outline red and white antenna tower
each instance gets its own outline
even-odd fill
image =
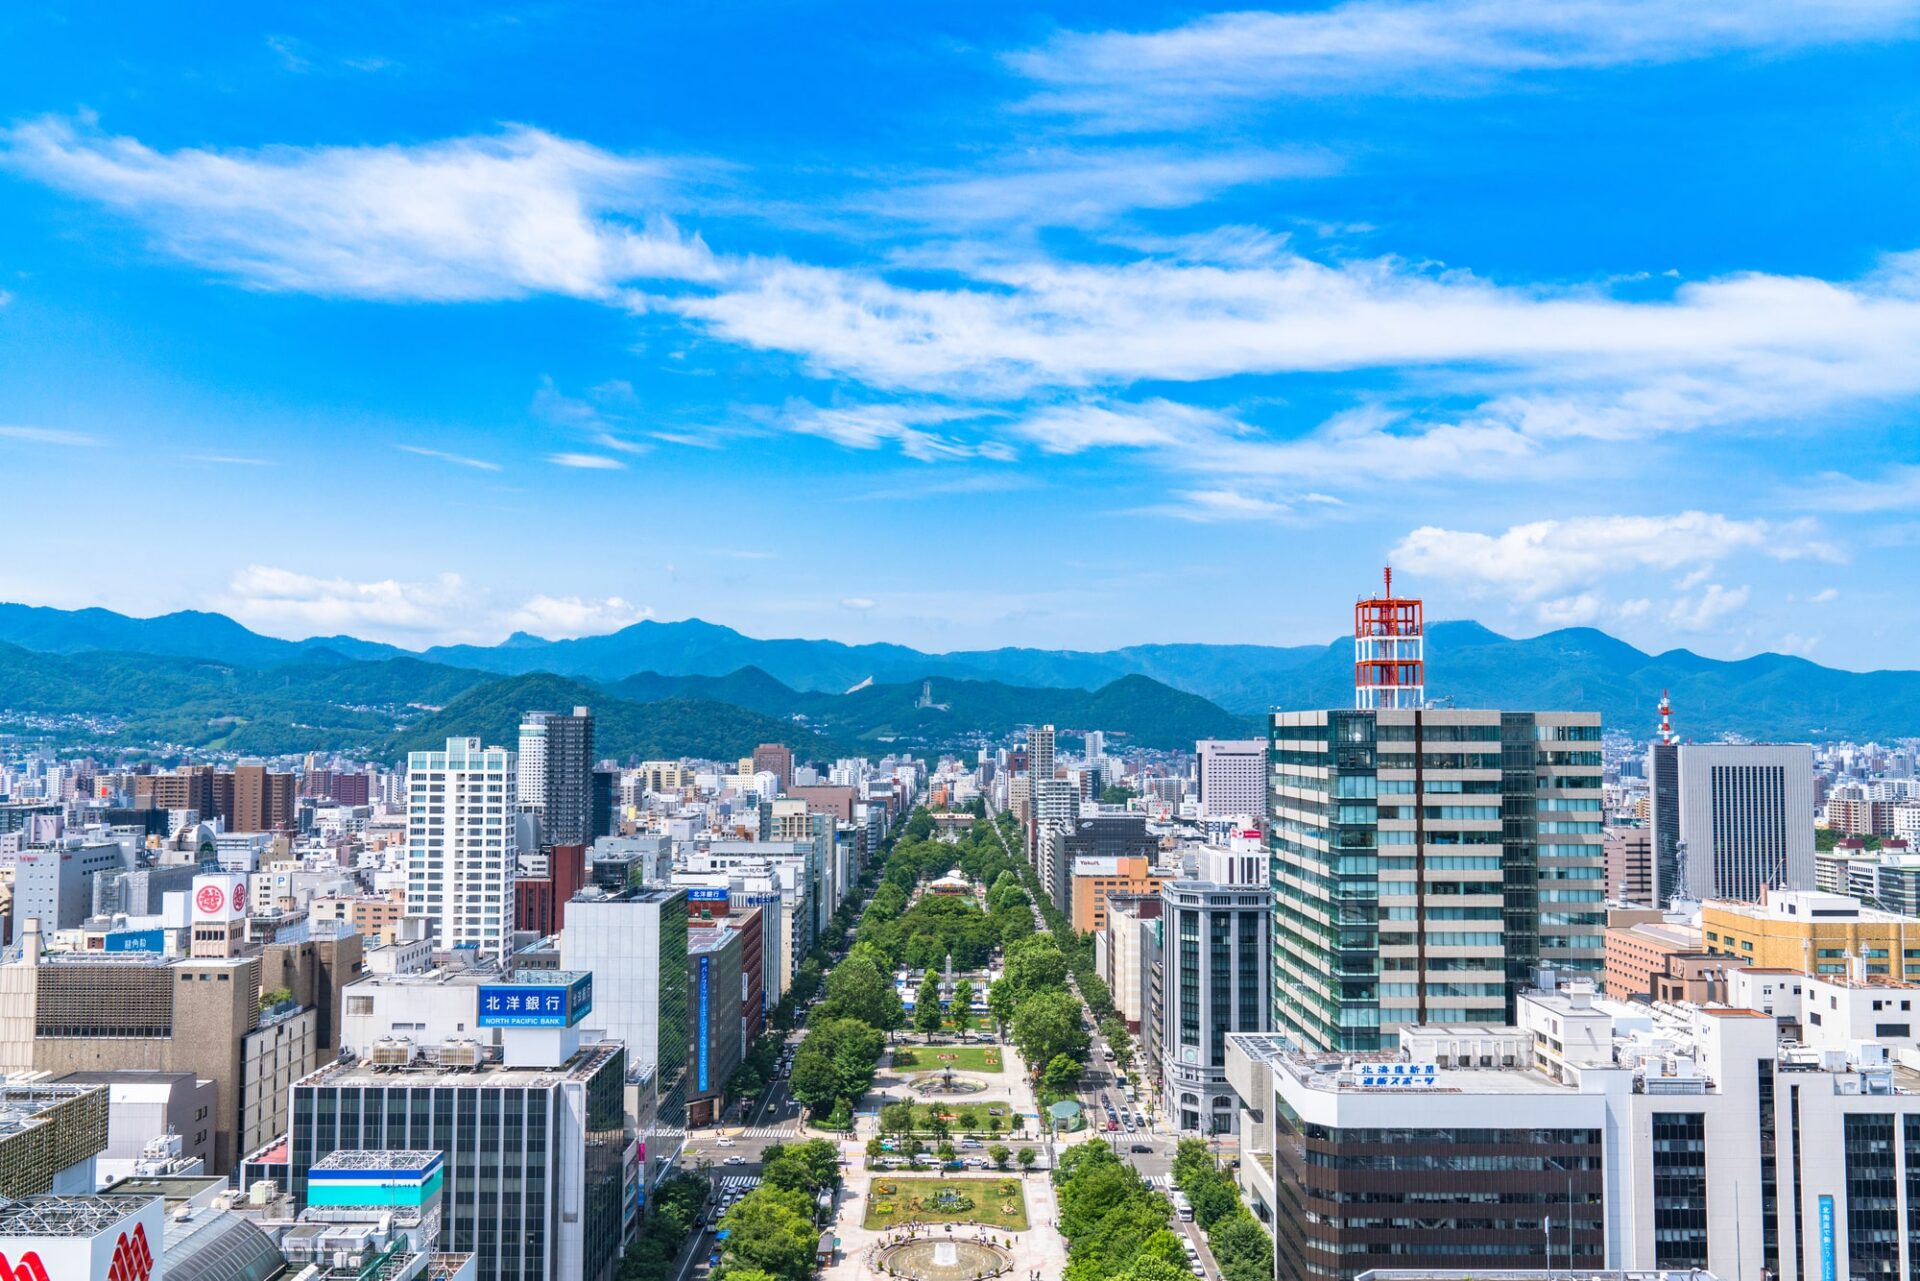
[[[1662,697],[1658,705],[1658,709],[1660,717],[1660,740],[1663,745],[1670,745],[1674,742],[1671,724],[1671,705],[1667,690],[1663,689]]]
[[[1357,602],[1355,613],[1355,708],[1364,710],[1420,708],[1424,702],[1424,604],[1418,598],[1395,598],[1392,593],[1391,567],[1386,567],[1384,595]]]

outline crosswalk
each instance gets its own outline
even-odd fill
[[[739,1137],[768,1138],[798,1138],[802,1133],[797,1123],[783,1126],[772,1126],[750,1127],[739,1131]]]
[[[748,1192],[762,1183],[759,1175],[722,1175],[719,1181],[718,1191],[723,1195],[731,1191]]]

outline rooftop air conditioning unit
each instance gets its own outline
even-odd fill
[[[372,1047],[371,1060],[375,1067],[405,1067],[413,1061],[414,1047],[411,1039],[403,1037],[384,1037],[375,1041]]]

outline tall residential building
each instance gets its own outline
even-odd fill
[[[520,727],[516,777],[518,808],[539,814],[542,820],[542,841],[547,844],[589,844],[594,839],[593,778],[594,746],[593,719],[589,708],[577,705],[569,715],[540,711],[527,712]]]
[[[1763,887],[1810,889],[1815,884],[1812,751],[1810,745],[1690,744],[1656,742],[1650,750],[1649,768],[1652,790],[1651,827],[1657,902],[1664,908],[1675,898],[1758,900]]]
[[[1028,748],[1027,756],[1029,775],[1036,780],[1053,779],[1055,772],[1055,728],[1050,724],[1029,729],[1027,734]]]
[[[690,1093],[689,1070],[693,1053],[693,1028],[689,1012],[689,914],[685,889],[633,889],[609,895],[586,892],[568,904],[560,937],[560,963],[565,970],[590,971],[594,976],[594,1007],[585,1025],[627,1045],[628,1071],[654,1076],[663,1124],[683,1125]]]
[[[1268,797],[1266,740],[1251,740],[1201,740],[1196,744],[1198,797],[1203,817],[1215,818],[1249,817],[1265,825]]]
[[[784,792],[792,785],[793,757],[791,749],[784,745],[762,743],[755,748],[752,757],[753,773],[765,772],[773,774],[779,781],[780,789]]]
[[[517,793],[514,754],[501,747],[483,747],[479,738],[448,738],[444,750],[408,754],[408,857],[407,914],[431,920],[433,941],[440,950],[472,949],[483,956],[503,959],[508,953],[513,922],[513,875],[517,854],[514,817]]]
[[[1274,1029],[1318,1050],[1373,1050],[1392,1043],[1396,1029],[1413,1024],[1510,1022],[1514,993],[1539,965],[1598,978],[1605,962],[1600,721],[1598,713],[1382,709],[1378,711],[1279,712],[1272,717],[1273,781],[1271,852]]]
[[[1199,855],[1199,878],[1170,880],[1161,889],[1163,1004],[1161,1067],[1163,1112],[1180,1131],[1222,1135],[1237,1129],[1235,1096],[1226,1076],[1226,1038],[1229,1034],[1266,1032],[1270,1026],[1270,909],[1263,864],[1225,849],[1207,849]]]
[[[241,764],[232,773],[232,810],[226,815],[229,832],[252,832],[290,829],[295,826],[296,800],[296,778],[292,773],[271,773],[263,764]]]

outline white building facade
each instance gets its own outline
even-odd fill
[[[483,957],[503,959],[508,952],[513,921],[513,876],[517,851],[515,821],[517,783],[514,753],[500,747],[484,747],[478,738],[449,738],[443,750],[408,754],[408,849],[407,914],[429,919],[437,949],[470,950]]]

